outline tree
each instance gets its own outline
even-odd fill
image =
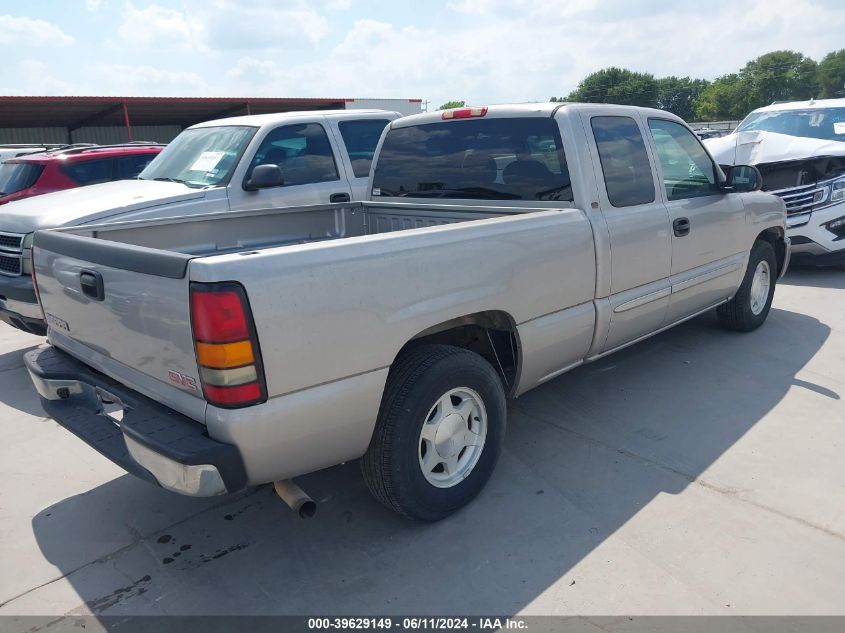
[[[466,106],[465,101],[461,100],[453,100],[445,103],[440,106],[438,110],[443,110],[457,108]]]
[[[657,79],[657,107],[673,113],[687,121],[694,120],[696,103],[700,95],[710,84],[707,80],[685,77],[681,78],[672,76]]]
[[[841,49],[827,54],[818,65],[817,70],[817,80],[819,87],[819,92],[818,96],[821,98],[833,98],[839,96],[845,96],[836,94],[845,90],[845,49]]]
[[[694,108],[694,118],[699,120],[742,119],[749,111],[748,100],[745,85],[738,74],[733,73],[719,77],[705,88],[699,95]]]
[[[653,75],[646,73],[640,73],[615,67],[611,67],[592,73],[579,83],[578,87],[565,98],[557,99],[561,101],[575,101],[597,103],[609,103],[655,107],[657,103],[657,83]]]
[[[818,91],[816,62],[799,52],[785,50],[769,52],[747,63],[739,72],[739,77],[749,95],[749,109],[768,105],[775,101],[785,101],[806,100],[812,98]]]

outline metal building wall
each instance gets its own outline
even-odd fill
[[[36,143],[68,143],[68,129],[61,127],[40,127],[38,128],[0,128],[0,144]],[[126,128],[121,126],[89,126],[72,131],[71,142],[78,143],[116,144],[123,143],[128,140]],[[132,126],[134,140],[141,141],[153,141],[163,143],[168,143],[183,130],[179,125],[157,125],[155,126]]]
[[[346,109],[379,109],[392,111],[396,111],[403,115],[419,114],[422,111],[421,102],[407,99],[371,99],[367,98],[355,99],[346,103]]]
[[[125,128],[112,126],[106,127],[90,126],[74,130],[72,134],[72,142],[79,143],[116,144],[127,142],[127,132]],[[153,141],[163,143],[168,143],[183,130],[179,125],[152,125],[150,126],[132,126],[133,139],[137,141]]]
[[[36,128],[0,128],[0,144],[54,143],[67,143],[67,132],[66,128],[58,127],[38,127]]]

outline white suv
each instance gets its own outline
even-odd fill
[[[788,234],[792,242],[793,262],[820,265],[845,265],[845,98],[802,102],[778,103],[752,111],[729,136],[703,141],[721,165],[754,164],[763,174],[763,189],[782,197],[787,207]]]

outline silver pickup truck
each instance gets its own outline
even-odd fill
[[[684,122],[663,111],[621,106],[538,104],[450,110],[393,120],[381,137],[370,175],[371,201],[261,210],[40,231],[34,238],[34,274],[49,330],[49,345],[26,353],[25,361],[48,415],[126,470],[161,486],[188,495],[218,495],[269,482],[302,515],[315,507],[290,478],[360,457],[365,483],[382,503],[412,519],[437,521],[472,500],[490,477],[504,442],[507,397],[515,397],[561,374],[714,308],[727,328],[749,332],[765,322],[778,278],[790,260],[783,201],[761,191],[757,169],[739,166],[723,173]]]

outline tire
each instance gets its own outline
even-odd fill
[[[387,507],[412,520],[435,521],[445,518],[471,501],[482,489],[491,475],[501,452],[506,424],[506,399],[501,380],[492,366],[478,354],[452,346],[427,344],[412,349],[398,357],[390,371],[371,443],[361,462],[364,479],[371,493]],[[461,443],[472,442],[461,449]]]
[[[764,323],[769,313],[774,295],[777,275],[777,263],[774,250],[770,243],[759,240],[754,243],[750,254],[748,267],[739,289],[731,300],[717,308],[718,320],[723,327],[734,331],[749,332],[754,330]],[[760,275],[761,271],[768,276],[767,282],[768,286],[765,299],[761,299],[759,292],[759,286],[755,286],[755,275]]]

